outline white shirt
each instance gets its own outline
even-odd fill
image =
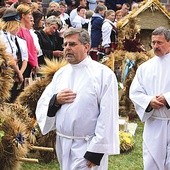
[[[73,9],[70,13],[70,22],[73,27],[72,23],[76,15],[78,15],[77,12],[77,8]]]
[[[15,41],[12,40],[12,35],[8,32],[3,32],[2,30],[1,35],[1,37],[4,43],[5,43],[6,49],[7,52],[12,55],[15,60],[17,60],[17,54],[16,56],[17,51],[17,47],[16,46]]]
[[[65,25],[66,24],[65,20],[69,19],[69,15],[66,13],[62,14],[61,13],[60,17],[62,24]]]
[[[40,46],[38,37],[36,33],[35,33],[33,29],[31,29],[29,30],[31,35],[33,38],[34,44],[36,48],[38,57],[43,55],[42,50]]]
[[[76,15],[73,21],[72,22],[72,26],[75,28],[82,28],[82,25],[89,22],[89,20],[81,17],[82,16]]]
[[[21,53],[21,57],[22,61],[25,61],[23,60],[28,61],[28,52],[26,40],[23,39],[17,36],[15,36],[17,39]]]
[[[109,45],[111,42],[111,36],[110,38],[112,30],[113,26],[113,22],[109,21],[111,20],[105,19],[102,25],[102,46],[105,47],[109,47]]]
[[[168,104],[170,105],[170,75],[169,77],[170,69],[170,52],[164,56],[160,57],[156,56],[149,60],[139,66],[130,88],[130,97],[133,102],[135,106],[136,111],[142,121],[145,122],[144,131],[143,137],[144,143],[148,151],[144,155],[145,164],[149,167],[146,169],[153,169],[154,166],[161,170],[165,168],[165,160],[168,149],[167,144],[169,143],[168,139],[169,137],[168,133],[169,125],[170,114],[170,110],[165,106],[159,109],[153,109],[152,111],[148,112],[145,111],[149,104],[152,98],[158,95],[162,94],[165,98]],[[148,165],[147,159],[150,154],[150,158],[154,164]],[[162,117],[166,120],[161,120]],[[151,116],[157,117],[156,119]]]
[[[94,11],[97,5],[97,4],[96,0],[87,0],[89,3],[89,10],[93,10]]]
[[[80,63],[73,65],[68,64],[56,72],[51,83],[47,87],[40,98],[37,105],[36,114],[37,120],[39,124],[41,130],[43,134],[45,134],[54,129],[57,129],[57,131],[65,135],[71,136],[82,137],[88,135],[92,136],[89,141],[81,140],[75,140],[63,138],[59,136],[57,138],[57,153],[62,170],[74,170],[70,167],[78,167],[77,165],[80,160],[84,162],[87,167],[86,162],[83,157],[86,151],[98,153],[113,154],[119,154],[119,142],[118,113],[118,87],[116,78],[112,70],[105,66],[93,60],[89,56]],[[56,114],[56,117],[47,117],[47,111],[49,102],[52,96],[65,88],[68,88],[72,90],[77,94],[75,99],[73,103],[67,104],[63,104],[60,109]],[[107,165],[107,161],[102,164]],[[98,168],[100,169],[103,165]]]

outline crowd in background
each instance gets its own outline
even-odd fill
[[[55,58],[59,60],[63,58],[63,33],[68,27],[83,28],[88,30],[91,38],[91,49],[89,53],[94,60],[99,60],[99,52],[103,54],[109,54],[115,50],[117,43],[117,30],[116,25],[117,21],[128,14],[131,9],[138,6],[140,0],[129,1],[127,0],[119,0],[115,1],[111,0],[64,0],[66,1],[55,0],[48,3],[48,8],[44,8],[42,0],[7,0],[5,1],[1,1],[0,16],[0,38],[3,43],[5,43],[7,52],[13,56],[14,60],[13,68],[15,72],[14,78],[15,82],[14,86],[11,92],[12,96],[10,101],[13,102],[18,94],[23,88],[23,80],[32,74],[35,75],[40,66],[45,63],[44,57],[51,59]]]

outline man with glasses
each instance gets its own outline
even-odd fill
[[[108,155],[113,154],[119,154],[119,150],[118,107],[118,87],[116,78],[112,70],[111,70],[106,66],[99,63],[93,60],[87,55],[90,48],[90,38],[88,32],[81,28],[70,28],[64,33],[64,57],[69,63],[56,72],[50,84],[46,88],[38,102],[36,112],[37,121],[43,134],[46,134],[50,131],[56,129],[57,136],[56,147],[57,154],[61,169],[64,170],[86,170],[91,169],[98,170],[108,170]]]

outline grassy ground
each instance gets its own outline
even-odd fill
[[[142,154],[142,140],[143,124],[139,121],[137,121],[138,125],[135,135],[135,146],[133,150],[129,152],[123,153],[122,153],[119,155],[114,156],[110,156],[109,161],[109,170],[141,170],[143,169]],[[59,170],[59,166],[56,160],[48,164],[42,163],[37,164],[27,163],[23,163],[22,168],[22,170]]]

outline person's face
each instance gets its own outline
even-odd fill
[[[170,42],[169,42],[166,40],[164,35],[152,35],[152,47],[154,51],[154,54],[158,56],[159,57],[163,56],[168,53],[170,52]]]
[[[116,20],[118,21],[123,17],[122,14],[123,13],[119,13],[117,14],[116,15]]]
[[[87,5],[87,0],[81,0],[80,2],[80,6],[86,7]]]
[[[78,13],[78,15],[84,18],[86,14],[86,9],[81,9]]]
[[[39,22],[38,24],[39,28],[42,28],[43,27],[45,22],[44,17],[44,15]]]
[[[34,21],[33,16],[30,20],[30,28],[32,28],[34,24]]]
[[[32,1],[30,0],[21,0],[20,3],[21,4],[26,4],[30,6],[32,6]]]
[[[51,24],[53,25],[49,25],[47,29],[48,36],[49,35],[53,35],[58,29],[58,25],[56,24]]]
[[[101,10],[103,11],[99,11],[100,15],[103,16],[104,16],[104,14],[106,10]]]
[[[115,20],[115,13],[111,13],[107,18],[111,21],[114,22]]]
[[[50,10],[54,10],[59,11],[59,6],[55,5],[56,4],[52,4],[48,7],[50,7]]]
[[[129,7],[127,5],[123,4],[122,6],[122,10],[125,15],[128,14],[129,10]]]
[[[22,21],[26,24],[31,22],[32,15],[31,12],[27,14],[22,14]]]
[[[90,47],[89,44],[85,44],[85,45],[80,42],[79,39],[79,35],[77,34],[73,34],[75,35],[70,35],[65,38],[64,39],[64,56],[67,61],[71,64],[77,64],[79,63],[86,58],[87,54],[88,51]]]
[[[60,12],[63,14],[66,10],[66,8],[64,6],[60,5]]]
[[[42,9],[42,2],[38,1],[40,2],[37,2],[37,3],[39,7],[39,9]]]
[[[31,17],[29,22],[27,22],[26,21],[25,26],[27,29],[31,29],[32,28],[34,24],[34,20],[33,17]]]

